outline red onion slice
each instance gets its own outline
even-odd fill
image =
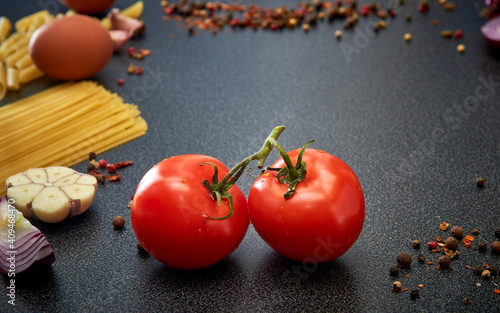
[[[488,41],[491,45],[495,47],[500,48],[500,16],[498,16],[494,18],[485,23],[484,25],[481,29],[481,31],[483,35]]]
[[[0,271],[11,276],[11,272],[16,275],[30,268],[36,264],[41,263],[51,265],[55,260],[53,251],[46,237],[35,227],[13,206],[9,204],[5,197],[0,198]]]

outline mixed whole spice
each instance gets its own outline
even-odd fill
[[[415,239],[412,243],[413,248],[419,252],[417,259],[418,263],[428,265],[436,270],[463,269],[454,266],[453,261],[460,256],[459,249],[463,248],[484,253],[489,250],[492,255],[500,255],[500,227],[495,230],[493,238],[489,244],[483,241],[478,229],[471,230],[471,235],[464,235],[464,231],[462,227],[457,225],[452,227],[450,231],[450,236],[443,240],[440,236],[435,235],[433,239],[427,243],[427,247],[431,253],[432,261],[426,262],[427,258],[420,250],[423,248],[419,239]],[[465,265],[465,271],[470,272],[471,278],[474,275],[492,283],[492,292],[495,294],[500,294],[500,290],[498,278],[499,264],[493,265],[483,261],[479,264],[473,265]],[[411,267],[412,263],[412,258],[410,253],[406,252],[399,252],[396,256],[396,261],[397,265],[390,267],[389,272],[390,276],[398,277],[400,274],[400,269],[407,269]],[[409,290],[408,287],[404,287],[402,281],[394,280],[391,291],[394,293],[405,292]],[[416,299],[420,298],[420,289],[424,288],[424,284],[418,284],[418,289],[414,289],[410,294],[411,299]],[[447,232],[450,224],[446,222],[442,222],[439,226],[440,232]],[[463,300],[464,304],[472,304],[471,300],[466,297]],[[430,273],[431,268],[424,267],[426,271]],[[411,275],[406,273],[405,278],[410,279]],[[481,283],[477,282],[475,286],[480,287]],[[426,279],[431,279],[430,274]],[[437,264],[434,263],[437,257]],[[473,243],[478,242],[477,246]]]

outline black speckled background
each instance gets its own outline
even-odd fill
[[[150,127],[146,135],[100,155],[109,161],[134,160],[134,165],[121,170],[122,181],[101,186],[94,202],[85,214],[54,225],[33,221],[50,241],[57,259],[51,269],[16,278],[16,307],[9,305],[5,288],[0,296],[0,312],[105,312],[128,311],[201,312],[488,312],[500,311],[500,296],[493,293],[500,283],[498,275],[487,280],[475,276],[465,265],[475,266],[484,261],[499,268],[500,257],[460,247],[461,256],[452,262],[453,270],[441,270],[415,262],[396,278],[388,276],[398,251],[408,251],[415,259],[420,252],[436,264],[438,256],[424,248],[419,251],[412,249],[412,239],[420,239],[424,244],[436,235],[446,238],[449,234],[437,228],[442,221],[463,226],[467,235],[474,228],[481,230],[473,244],[494,241],[494,229],[499,227],[500,179],[500,54],[488,46],[479,29],[487,21],[478,14],[484,2],[475,0],[457,0],[455,12],[446,12],[432,0],[430,12],[423,15],[416,11],[417,1],[407,1],[396,18],[388,20],[388,28],[375,35],[368,30],[376,18],[362,18],[354,30],[346,31],[339,42],[333,32],[343,27],[341,22],[322,22],[307,33],[299,29],[276,32],[226,28],[216,36],[198,31],[194,37],[175,22],[163,22],[160,1],[145,1],[146,35],[126,45],[151,49],[152,55],[136,63],[146,67],[143,76],[128,76],[126,72],[131,59],[123,52],[114,55],[108,66],[93,79],[131,103],[137,104]],[[209,269],[193,271],[178,271],[164,266],[154,259],[137,252],[127,204],[142,176],[157,162],[172,155],[194,153],[213,155],[230,167],[260,148],[267,134],[277,125],[288,126],[279,141],[288,149],[297,148],[310,139],[317,140],[312,146],[336,155],[349,164],[357,174],[366,196],[366,221],[361,237],[345,255],[329,263],[312,266],[291,261],[272,251],[258,236],[252,226],[238,249],[226,259]],[[66,10],[55,0],[15,1],[0,0],[0,14],[14,20],[45,7],[53,13]],[[9,93],[0,106],[60,83],[49,78],[43,78],[22,87],[19,93]],[[456,39],[442,39],[439,32],[444,29],[462,29],[467,50],[463,55],[456,52]],[[394,279],[402,281],[404,287],[420,290],[421,298],[412,302],[409,292],[391,293]],[[296,0],[252,1],[270,7],[295,6]],[[120,231],[114,230],[110,222],[116,214],[125,216],[127,225]],[[247,195],[253,178],[246,176],[238,184]],[[476,188],[475,179],[481,175],[487,181],[483,189]],[[119,0],[114,5],[122,9],[134,0]],[[402,39],[407,31],[414,36],[409,44]],[[116,84],[119,77],[127,78],[124,87]],[[414,20],[407,22],[403,16],[411,12]],[[465,296],[473,302],[468,307],[462,303]],[[73,167],[85,172],[86,163]],[[8,280],[3,275],[1,284],[6,287]],[[278,158],[274,152],[268,160]]]

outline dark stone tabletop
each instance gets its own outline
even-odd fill
[[[467,235],[476,227],[480,232],[471,246],[476,248],[479,241],[493,242],[495,229],[500,226],[500,54],[489,46],[479,30],[487,20],[479,14],[485,3],[475,0],[457,0],[454,12],[445,11],[435,0],[430,2],[430,11],[423,15],[417,11],[417,1],[406,1],[395,18],[387,18],[387,28],[374,33],[372,29],[377,17],[361,17],[355,29],[344,30],[342,21],[320,21],[306,33],[301,28],[276,31],[226,27],[216,35],[198,30],[194,36],[177,21],[165,21],[160,1],[146,1],[143,19],[147,24],[144,36],[133,40],[92,79],[139,108],[149,127],[146,135],[99,155],[108,160],[133,160],[135,164],[121,170],[122,181],[101,185],[90,209],[86,213],[54,225],[31,221],[44,233],[54,249],[56,260],[51,269],[16,277],[16,307],[7,304],[6,288],[0,298],[0,312],[120,312],[124,311],[209,312],[500,312],[499,276],[484,279],[473,274],[471,268],[484,262],[500,268],[500,256],[459,245],[460,255],[450,270],[436,270],[438,254],[429,251],[425,244],[436,236],[447,238],[450,232],[438,229],[443,221],[463,227]],[[316,139],[311,147],[327,151],[348,163],[359,178],[366,200],[366,216],[363,231],[351,249],[337,260],[311,267],[280,256],[262,241],[251,225],[238,250],[210,269],[183,271],[168,268],[150,256],[138,253],[127,204],[141,178],[153,165],[169,156],[192,153],[214,156],[230,167],[259,149],[273,126],[287,125],[279,141],[288,150],[301,147],[307,140]],[[51,13],[67,11],[58,1],[0,1],[0,14],[13,20],[47,7]],[[415,257],[422,252],[434,266],[413,262],[411,268],[401,270],[398,277],[390,277],[389,270],[402,250]],[[46,77],[26,85],[17,93],[9,93],[0,106],[61,83]],[[142,61],[132,61],[144,66],[143,76],[127,75],[127,67],[131,61],[125,50],[130,46],[150,49],[153,53]],[[242,1],[272,8],[282,5],[295,8],[296,0]],[[441,38],[440,31],[461,29],[465,35],[460,40]],[[125,228],[117,232],[110,223],[115,215],[125,216]],[[246,175],[237,183],[247,196],[254,178]],[[391,293],[393,281],[400,280],[408,292]],[[123,9],[134,0],[117,0],[115,6]],[[421,298],[412,301],[409,291],[419,289]],[[485,177],[484,188],[476,187],[476,177]],[[414,238],[423,241],[419,251],[412,248]],[[460,42],[467,47],[463,55],[455,49]],[[72,167],[86,172],[86,161]],[[412,33],[411,43],[403,40],[404,33]],[[339,41],[333,33],[343,30],[343,36]],[[122,87],[116,83],[120,77],[127,79]],[[405,13],[412,13],[412,21],[405,20]],[[3,285],[7,287],[8,277],[2,276]],[[470,298],[470,305],[463,304],[464,298]],[[272,152],[269,162],[278,156]]]

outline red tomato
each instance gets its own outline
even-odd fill
[[[220,181],[229,171],[221,162],[214,158],[202,155],[182,155],[167,159],[159,163],[147,172],[140,182],[135,193],[131,210],[131,220],[133,229],[138,240],[147,251],[156,259],[168,266],[180,269],[195,269],[209,267],[225,258],[235,250],[243,239],[249,224],[249,219],[246,198],[240,189],[234,184],[228,191],[232,195],[234,212],[231,217],[221,220],[206,219],[208,215],[213,218],[226,216],[229,212],[228,199],[222,199],[220,207],[210,196],[210,191],[202,185],[205,178],[211,183],[214,172],[213,164],[199,165],[205,162],[211,162],[217,165],[219,171],[218,176]]]
[[[337,157],[320,150],[306,149],[302,159],[306,164],[307,173],[304,180],[297,185],[296,190],[292,197],[286,200],[283,195],[288,191],[288,185],[280,183],[275,176],[276,172],[266,172],[257,179],[250,190],[248,200],[250,219],[258,234],[275,250],[288,258],[307,263],[318,263],[325,262],[338,258],[350,248],[360,235],[364,223],[365,211],[364,195],[356,175],[349,166]],[[300,149],[288,153],[291,159],[295,165]],[[270,167],[281,168],[286,165],[281,158]]]

